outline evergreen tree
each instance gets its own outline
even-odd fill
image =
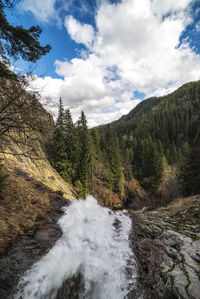
[[[182,181],[183,191],[185,195],[192,195],[200,193],[200,131],[199,129],[195,138],[193,146],[190,150],[187,148],[184,150],[188,152],[187,153],[184,157],[181,167],[181,172],[180,176]]]
[[[87,125],[87,121],[84,112],[82,111],[80,117],[78,121],[78,131],[81,148],[80,156],[79,171],[79,179],[83,187],[84,192],[84,196],[88,193],[91,187],[91,180],[90,182],[91,176],[91,165],[92,161],[91,150],[90,136],[89,131]]]
[[[97,128],[94,128],[90,130],[90,134],[91,152],[91,186],[92,190],[94,188],[95,180],[95,175],[99,172],[98,167],[98,163],[102,163],[103,156],[102,156],[100,148],[100,139],[99,132]]]
[[[120,153],[119,144],[118,139],[116,133],[112,128],[113,127],[109,126],[105,136],[105,140],[107,141],[105,145],[105,152],[107,160],[109,164],[110,174],[110,178],[111,190],[113,189],[114,191],[119,192],[120,196],[124,197],[124,177],[122,167],[122,161]]]
[[[8,56],[12,56],[15,59],[20,57],[26,61],[35,62],[42,56],[46,54],[50,51],[51,47],[48,45],[44,46],[44,47],[40,45],[39,39],[42,32],[41,28],[38,26],[33,26],[28,29],[26,29],[21,26],[14,26],[9,23],[6,17],[5,9],[12,8],[15,1],[5,0],[0,0],[0,39],[1,37],[0,44],[0,76],[7,77],[12,77],[11,73],[5,65],[9,63]]]
[[[69,133],[71,133],[74,129],[74,124],[72,118],[71,113],[69,109],[69,108],[64,111],[63,107],[59,109],[63,111],[62,112],[61,114],[63,114],[63,126],[65,131]],[[63,106],[61,103],[60,106]]]
[[[72,166],[68,158],[68,155],[66,149],[65,137],[64,118],[64,109],[62,100],[60,97],[59,102],[59,107],[58,116],[56,122],[56,128],[53,136],[52,147],[50,151],[50,156],[51,162],[54,167],[62,177],[65,180],[70,183],[72,182],[73,171]]]
[[[99,132],[97,128],[92,128],[90,132],[92,141],[93,143],[93,153],[95,156],[97,160],[100,153],[100,139]]]
[[[78,192],[78,197],[82,199],[85,198],[85,189],[84,189],[82,184],[80,180],[78,180],[75,182],[75,186]]]
[[[164,157],[162,151],[157,150],[155,146],[153,152],[152,169],[152,175],[153,173],[152,180],[152,191],[156,193],[162,181],[162,177],[164,168]]]
[[[64,132],[64,110],[62,98],[60,96],[59,103],[59,107],[58,116],[56,122],[56,128],[60,130],[62,131],[60,132]]]
[[[125,175],[126,179],[129,180],[133,177],[132,168],[133,159],[134,155],[133,150],[132,148],[126,148],[124,156],[124,162],[123,164],[126,170]]]
[[[51,149],[50,155],[52,164],[55,169],[56,169],[63,179],[70,183],[71,183],[71,170],[72,168],[70,163],[68,159],[68,156],[66,151],[65,142],[65,138],[63,133],[60,129],[56,128],[53,138],[53,145]]]
[[[200,124],[199,120],[200,110],[199,99],[200,81],[180,89],[172,94],[162,98],[153,98],[145,101],[137,106],[127,117],[125,116],[120,120],[104,127],[96,128],[89,131],[87,127],[87,121],[83,111],[79,120],[74,126],[69,109],[64,112],[64,117],[60,117],[56,128],[62,128],[65,150],[60,150],[66,152],[69,166],[65,167],[72,181],[78,188],[82,198],[93,188],[93,179],[97,187],[99,180],[104,180],[104,187],[116,192],[123,198],[124,192],[124,173],[127,180],[135,176],[147,190],[155,195],[159,195],[160,186],[162,182],[164,165],[167,163],[177,169],[181,166],[182,180],[185,192],[189,195],[199,193],[199,175],[200,163],[199,158],[200,154],[199,145],[199,129]],[[60,101],[60,110],[59,115],[63,115],[62,103]],[[98,178],[98,167],[101,167],[101,174]]]
[[[65,143],[65,149],[67,153],[69,162],[70,162],[71,166],[71,172],[70,170],[71,175],[71,179],[74,184],[77,179],[78,179],[79,163],[80,158],[81,148],[78,132],[78,131],[73,122],[70,110],[68,108],[64,113],[64,118],[63,123],[64,123]]]

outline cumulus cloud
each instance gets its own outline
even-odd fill
[[[198,22],[195,27],[196,31],[199,32],[200,32],[200,22]]]
[[[85,44],[83,45],[89,46],[91,45],[94,38],[94,30],[92,26],[88,24],[82,24],[75,19],[71,16],[69,16],[65,18],[65,25],[71,37],[75,42]]]
[[[56,72],[64,78],[58,81],[49,78],[51,87],[54,86],[58,96],[62,96],[65,105],[71,108],[76,117],[82,108],[87,114],[91,125],[105,123],[118,118],[133,108],[140,100],[134,98],[134,91],[144,92],[146,96],[167,94],[186,82],[200,79],[200,57],[190,46],[187,39],[183,40],[180,46],[180,38],[186,27],[191,21],[189,5],[193,0],[123,0],[117,4],[112,4],[107,1],[102,1],[95,15],[96,29],[87,24],[82,24],[72,16],[66,16],[65,25],[72,39],[78,43],[84,44],[87,49],[80,58],[75,58],[70,61],[55,61]],[[40,81],[39,85],[46,84],[46,78]]]
[[[39,20],[44,22],[48,22],[50,19],[54,19],[54,18],[58,19],[58,15],[56,10],[55,7],[56,0],[34,0],[23,0],[19,3],[19,7],[24,11],[28,11],[34,14],[35,17]]]
[[[188,6],[191,1],[192,0],[175,0],[177,1],[171,0],[162,0],[164,1],[157,0],[153,0],[152,3],[153,11],[162,15],[164,15],[173,12],[180,12],[180,10],[184,10]]]

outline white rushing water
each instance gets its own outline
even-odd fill
[[[50,251],[38,262],[29,270],[21,280],[15,298],[31,299],[76,298],[66,292],[59,297],[59,291],[64,283],[66,289],[70,278],[76,277],[79,273],[82,281],[82,286],[79,291],[78,298],[104,299],[119,299],[128,298],[131,291],[137,288],[137,269],[134,255],[130,247],[129,240],[129,235],[131,227],[131,221],[126,212],[121,211],[115,212],[109,210],[98,205],[96,200],[92,196],[88,196],[86,200],[76,200],[65,210],[65,214],[59,221],[63,234]],[[136,296],[130,298],[139,298]]]

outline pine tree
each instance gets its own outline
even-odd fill
[[[78,192],[78,198],[85,198],[85,191],[82,184],[80,180],[78,180],[75,182],[75,186]]]
[[[193,146],[190,150],[186,149],[187,153],[184,157],[183,161],[182,161],[180,178],[181,178],[183,189],[184,194],[187,195],[192,195],[200,193],[200,130],[198,130],[196,137],[195,137]]]
[[[99,132],[97,128],[92,128],[90,132],[93,144],[93,153],[95,154],[96,158],[97,159],[100,153],[100,139]]]
[[[92,161],[91,148],[90,136],[89,131],[87,125],[87,121],[84,112],[82,111],[80,117],[78,121],[78,131],[81,148],[80,156],[79,171],[79,178],[84,190],[84,196],[88,193],[91,188],[91,165]]]
[[[53,166],[56,169],[63,179],[70,183],[71,183],[71,165],[68,159],[68,156],[66,151],[65,142],[65,137],[63,133],[60,129],[56,128],[53,138],[53,145],[50,152],[50,159]]]
[[[70,170],[71,175],[71,179],[74,184],[78,177],[80,156],[81,151],[81,147],[79,138],[78,131],[73,122],[70,110],[68,108],[64,113],[64,121],[63,119],[64,126],[65,142],[66,150],[68,157],[68,159],[71,165],[71,172]]]
[[[9,64],[8,56],[12,56],[15,59],[20,57],[26,61],[35,62],[42,56],[46,54],[50,51],[51,47],[47,45],[43,47],[40,44],[39,39],[42,32],[41,28],[38,26],[33,26],[28,29],[26,29],[21,26],[14,26],[9,23],[6,17],[5,9],[13,7],[15,1],[7,0],[0,0],[0,38],[1,36],[0,45],[0,76],[11,78],[14,76],[4,64]]]
[[[91,188],[93,189],[96,181],[95,179],[95,175],[99,172],[98,168],[98,164],[99,162],[102,163],[103,156],[102,155],[100,148],[100,139],[99,132],[97,128],[94,128],[90,130],[90,134],[91,152]]]
[[[73,171],[72,166],[68,158],[68,156],[66,148],[65,138],[64,117],[64,109],[62,100],[60,97],[59,102],[59,107],[58,116],[56,122],[56,128],[53,137],[52,143],[52,147],[50,151],[50,158],[51,162],[54,167],[62,177],[65,180],[70,183],[72,183],[72,181]]]
[[[59,103],[59,107],[58,116],[56,122],[56,128],[60,130],[62,131],[60,132],[64,132],[64,110],[62,98],[60,96]]]
[[[155,146],[153,152],[152,170],[153,175],[152,178],[152,191],[156,193],[162,181],[162,177],[164,169],[164,157],[162,151],[157,150]]]
[[[132,168],[133,159],[134,155],[133,150],[132,148],[126,148],[124,156],[124,162],[123,164],[126,170],[125,175],[126,179],[129,180],[133,177]]]
[[[71,113],[69,109],[66,109],[64,112],[63,106],[61,102],[60,105],[62,108],[59,109],[62,110],[61,114],[63,114],[63,122],[62,120],[63,124],[64,130],[69,133],[73,131],[74,129],[74,124],[72,118]]]
[[[119,144],[118,139],[116,133],[112,128],[110,125],[105,136],[105,141],[106,139],[107,143],[105,143],[105,150],[106,158],[109,164],[110,172],[111,176],[110,183],[114,182],[112,187],[110,188],[117,192],[123,197],[124,195],[124,177],[122,167],[122,161],[120,153]]]

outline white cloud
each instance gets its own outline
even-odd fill
[[[186,9],[189,4],[190,2],[191,4],[191,0],[175,0],[177,1],[171,0],[152,0],[152,3],[153,11],[162,15],[164,15],[173,12],[180,12],[180,10],[182,10]]]
[[[55,20],[57,21],[57,25],[61,26],[62,22],[63,22],[62,17],[59,17],[64,13],[63,12],[67,13],[70,12],[71,14],[75,13],[73,14],[85,15],[83,14],[91,15],[93,11],[92,12],[91,6],[90,4],[81,0],[73,1],[75,0],[23,0],[19,0],[18,7],[23,11],[28,11],[30,12],[40,21],[48,23],[50,21]]]
[[[200,22],[198,22],[195,27],[196,31],[199,32],[200,32]]]
[[[65,25],[72,39],[78,43],[81,43],[87,45],[85,46],[89,46],[91,45],[94,38],[94,30],[92,26],[88,24],[82,24],[75,19],[71,16],[69,16],[65,18]]]
[[[34,14],[35,17],[39,20],[44,22],[48,22],[51,19],[58,19],[58,15],[56,9],[55,11],[55,6],[56,0],[34,0],[22,0],[19,4],[20,9],[24,11],[28,11]]]
[[[69,61],[55,61],[56,71],[64,79],[50,79],[51,90],[56,90],[57,97],[62,96],[65,105],[71,109],[76,118],[82,108],[85,111],[91,124],[110,122],[131,110],[139,100],[134,100],[133,95],[136,90],[144,93],[148,96],[166,94],[186,82],[200,79],[200,56],[191,49],[186,38],[179,47],[180,36],[191,21],[188,6],[193,0],[123,0],[117,4],[113,4],[103,1],[96,13],[96,31],[89,24],[82,24],[69,15],[66,19],[65,25],[72,39],[85,45],[88,49],[81,58],[76,58]],[[39,85],[45,84],[46,78],[41,81]]]

